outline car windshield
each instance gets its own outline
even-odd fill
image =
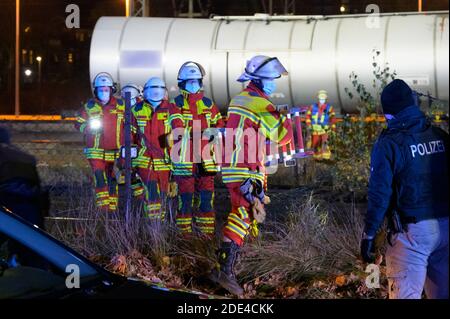
[[[51,264],[60,272],[65,273],[76,272],[81,278],[97,276],[101,275],[102,270],[82,256],[60,242],[37,227],[30,224],[15,215],[0,208],[0,234],[16,242]]]

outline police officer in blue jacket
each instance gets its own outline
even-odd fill
[[[42,228],[44,227],[44,218],[48,213],[49,205],[48,192],[43,191],[40,184],[40,179],[37,171],[35,158],[11,144],[9,133],[7,129],[0,127],[0,206],[5,207],[14,213],[20,216],[29,222]]]
[[[368,206],[363,237],[361,244],[361,254],[364,261],[370,263],[374,261],[374,237],[382,225],[384,218],[388,216],[388,246],[386,252],[386,262],[389,287],[389,299],[420,299],[424,290],[427,298],[448,298],[448,288],[449,284],[448,269],[449,248],[448,243],[449,188],[448,183],[448,153],[449,137],[446,132],[431,125],[414,101],[412,89],[403,81],[396,79],[386,86],[381,95],[381,102],[388,126],[382,133],[373,147],[371,161],[371,173],[368,194]]]

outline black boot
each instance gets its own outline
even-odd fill
[[[218,258],[220,266],[220,270],[216,268],[211,271],[210,279],[220,285],[231,293],[238,296],[242,295],[244,291],[240,286],[237,281],[234,272],[234,267],[240,248],[236,243],[232,242],[222,242],[221,247],[218,252]]]

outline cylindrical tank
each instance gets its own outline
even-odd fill
[[[373,62],[374,50],[381,53],[375,60],[380,64],[389,63],[390,72],[396,71],[397,77],[405,80],[415,89],[448,102],[449,98],[449,38],[448,11],[442,12],[382,14],[377,17],[372,15],[338,16],[293,16],[215,17],[211,19],[143,18],[102,17],[97,23],[92,38],[90,57],[90,68],[91,80],[98,72],[109,72],[121,86],[131,82],[142,86],[150,76],[160,76],[166,81],[171,97],[177,94],[177,72],[182,63],[190,60],[202,63],[207,73],[204,83],[206,93],[225,111],[230,99],[242,89],[244,85],[236,81],[244,69],[246,60],[257,54],[277,56],[289,71],[289,76],[281,78],[272,98],[275,104],[307,105],[315,101],[317,90],[324,89],[328,91],[330,101],[339,112],[352,113],[356,111],[356,99],[349,99],[345,88],[352,88],[349,76],[354,71],[362,83],[373,92]]]

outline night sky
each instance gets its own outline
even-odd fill
[[[77,109],[90,96],[89,79],[89,55],[90,37],[96,21],[100,16],[120,16],[125,14],[125,0],[21,0],[21,51],[21,75],[26,68],[32,70],[32,77],[21,79],[21,108],[23,114],[56,114]],[[0,82],[0,114],[12,114],[14,110],[14,55],[15,45],[14,41],[15,23],[15,0],[0,0]],[[381,1],[371,0],[366,1],[358,0],[297,0],[295,8],[295,14],[339,14],[339,8],[342,3],[347,5],[350,13],[363,13],[366,5],[372,3],[379,4],[382,12],[417,11],[417,0],[385,0]],[[203,0],[205,14],[232,15],[252,15],[256,12],[264,12],[263,3],[269,1],[253,0]],[[184,1],[178,0],[150,0],[150,16],[173,17],[175,13],[174,3],[178,5]],[[66,6],[71,3],[79,5],[81,14],[81,30],[65,28]],[[423,0],[423,11],[448,10],[448,0]],[[274,13],[283,14],[284,0],[274,0]],[[36,57],[42,56],[41,81],[39,84]],[[177,6],[179,10],[184,8]]]

